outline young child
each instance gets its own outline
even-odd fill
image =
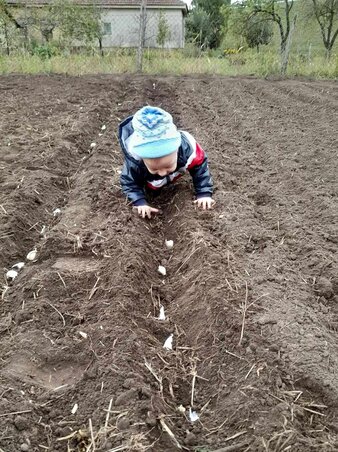
[[[201,147],[188,132],[178,131],[170,114],[158,107],[145,106],[136,112],[134,116],[130,116],[121,123],[119,129],[119,140],[125,159],[120,181],[123,192],[131,202],[141,216],[151,218],[152,214],[156,214],[158,210],[147,204],[145,192],[145,187],[152,190],[157,190],[168,184],[172,183],[188,170],[192,176],[197,206],[205,210],[210,209],[214,203],[212,198],[213,186],[208,166],[207,156]]]

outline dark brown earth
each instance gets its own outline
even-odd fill
[[[0,327],[0,448],[1,452],[34,451],[199,451],[338,451],[338,304],[337,203],[338,91],[336,82],[215,78],[83,77],[0,77],[0,249],[0,265],[3,275],[19,260],[27,263],[12,284],[3,279]],[[152,202],[164,212],[152,222],[138,219],[120,193],[118,178],[122,160],[116,133],[119,121],[147,103],[169,109],[179,127],[190,131],[208,152],[215,185],[215,210],[205,213],[194,210],[190,177],[171,187]],[[174,340],[173,351],[164,350],[163,343],[172,332]],[[36,262],[25,261],[25,255],[36,247]],[[200,418],[192,424],[188,414],[191,405]],[[167,320],[158,321],[160,303],[164,306]],[[174,239],[174,250],[166,250],[165,239]],[[166,266],[166,278],[156,272],[159,264]],[[54,209],[61,208],[61,215],[53,216]]]

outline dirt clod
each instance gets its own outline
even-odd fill
[[[123,417],[119,419],[118,419],[117,423],[117,427],[119,431],[127,430],[129,427],[130,426],[130,422],[128,418],[127,417]]]
[[[20,446],[20,451],[24,452],[28,452],[29,450],[30,449],[28,444],[24,443],[23,442]]]
[[[185,444],[191,446],[195,445],[197,439],[194,433],[192,432],[187,432],[185,439]]]
[[[325,277],[319,277],[316,282],[316,290],[319,296],[321,296],[327,299],[331,298],[333,294],[333,285],[331,281]]]
[[[28,428],[29,424],[28,420],[22,416],[17,416],[14,421],[14,424],[16,428],[20,431],[26,430]]]
[[[136,399],[137,395],[137,391],[135,389],[131,389],[121,394],[116,398],[115,403],[116,406],[123,405],[130,403],[131,403]]]

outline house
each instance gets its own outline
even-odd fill
[[[101,17],[104,32],[103,43],[103,47],[137,47],[139,40],[140,16],[140,0],[100,0],[100,6],[102,9]],[[182,0],[147,0],[146,16],[145,47],[159,47],[157,40],[160,19],[165,22],[168,30],[167,36],[165,42],[164,47],[169,48],[180,48],[184,47],[185,37],[185,19],[187,12],[187,6]]]
[[[120,47],[138,47],[139,41],[140,19],[140,0],[73,0],[76,5],[85,7],[94,6],[99,12],[103,31],[102,46],[105,48]],[[180,0],[147,0],[146,5],[145,28],[145,36],[144,47],[184,48],[185,34],[185,18],[188,11],[187,4]],[[52,4],[54,0],[5,0],[8,6],[20,9],[43,8]],[[164,24],[165,36],[161,45],[158,42],[159,24]]]

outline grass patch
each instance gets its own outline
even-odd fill
[[[143,72],[147,74],[167,74],[176,75],[199,74],[225,75],[229,76],[248,75],[262,77],[279,74],[279,54],[271,50],[265,50],[258,53],[254,50],[248,50],[242,53],[223,57],[204,54],[196,57],[187,50],[162,51],[151,49],[144,52]],[[16,73],[31,74],[49,74],[53,73],[73,75],[80,75],[97,73],[110,74],[132,73],[136,71],[136,53],[127,48],[108,52],[103,58],[98,54],[91,55],[81,54],[54,56],[43,60],[38,55],[16,54],[8,56],[0,56],[0,74]],[[315,55],[307,57],[300,53],[295,53],[290,55],[290,61],[287,76],[303,76],[317,78],[338,78],[338,56],[334,54],[329,62],[323,55]]]

